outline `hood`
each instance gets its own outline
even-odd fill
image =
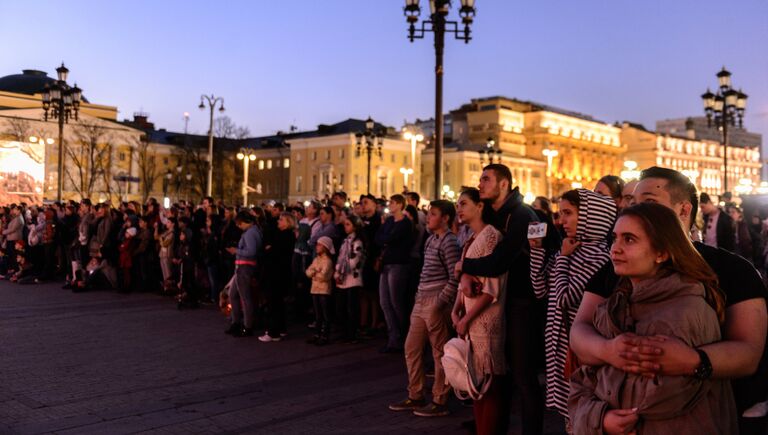
[[[616,205],[613,199],[586,189],[578,189],[580,201],[577,231],[577,239],[581,241],[602,241],[606,240],[611,231],[616,219],[617,210]]]

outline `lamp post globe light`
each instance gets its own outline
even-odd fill
[[[441,191],[443,170],[442,166],[443,136],[443,115],[442,111],[443,87],[443,58],[445,42],[445,34],[449,33],[454,35],[456,39],[468,43],[471,39],[470,27],[473,21],[476,12],[474,0],[461,0],[461,5],[459,13],[464,28],[459,28],[459,22],[447,19],[451,4],[450,0],[429,0],[430,18],[421,22],[421,26],[416,28],[421,12],[419,0],[405,0],[404,14],[409,25],[408,37],[412,43],[416,39],[423,39],[428,32],[432,32],[434,36],[435,58],[435,143],[434,147],[435,157],[435,183],[434,198],[441,198]]]
[[[64,151],[63,132],[64,124],[68,123],[69,119],[73,117],[77,121],[82,95],[82,91],[75,83],[74,87],[70,87],[66,82],[69,71],[62,61],[62,65],[56,69],[58,78],[52,85],[46,85],[42,94],[42,105],[44,112],[44,118],[47,123],[49,117],[53,118],[58,120],[58,138],[59,142],[58,153],[58,162],[57,169],[58,173],[57,190],[57,201],[62,201],[63,181],[63,169]]]
[[[236,156],[238,160],[243,160],[243,181],[241,187],[241,193],[243,197],[243,206],[248,206],[248,193],[250,189],[248,185],[249,169],[249,165],[250,161],[256,160],[256,156],[251,148],[241,148],[240,152],[238,152]]]
[[[718,82],[719,86],[716,92],[712,93],[709,89],[701,96],[709,128],[714,127],[722,131],[723,159],[724,172],[723,179],[723,193],[728,193],[728,167],[727,154],[729,142],[728,131],[729,126],[734,126],[743,127],[743,119],[746,106],[747,95],[740,90],[735,90],[731,84],[731,73],[723,67],[717,74]]]
[[[489,137],[486,142],[485,147],[478,150],[481,165],[485,165],[486,158],[489,164],[496,163],[501,163],[502,159],[502,150],[496,146],[496,142],[493,138]]]
[[[208,168],[206,190],[206,196],[211,196],[212,189],[213,159],[213,132],[214,112],[216,105],[220,103],[219,112],[225,112],[224,103],[224,99],[221,97],[215,97],[212,93],[210,96],[206,95],[201,95],[200,103],[198,107],[202,110],[206,108],[206,103],[210,110],[210,121],[208,135]]]
[[[423,134],[409,132],[411,131],[404,130],[403,134],[403,138],[410,141],[411,145],[411,174],[415,173],[416,166],[417,164],[416,159],[417,143],[422,142],[424,138]],[[410,190],[415,192],[417,184],[415,174],[412,179]]]
[[[365,151],[367,158],[367,193],[370,194],[371,180],[371,159],[373,154],[377,154],[381,158],[383,154],[382,151],[384,139],[387,131],[383,128],[375,129],[375,123],[370,116],[365,122],[365,130],[355,134],[357,144],[356,153],[358,157]]]

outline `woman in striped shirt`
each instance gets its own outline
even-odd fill
[[[585,189],[570,190],[563,195],[559,203],[561,219],[566,237],[559,252],[548,253],[542,246],[542,239],[531,239],[531,279],[537,298],[547,298],[547,321],[545,331],[546,375],[546,406],[555,409],[565,417],[567,432],[571,432],[567,408],[569,392],[569,382],[564,373],[568,351],[568,339],[570,326],[576,314],[588,281],[609,259],[607,237],[612,228],[616,215],[616,205],[611,198]]]

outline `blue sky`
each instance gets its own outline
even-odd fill
[[[254,134],[269,134],[295,123],[300,129],[314,129],[317,124],[371,116],[390,125],[400,126],[404,119],[432,117],[434,109],[433,47],[431,37],[409,44],[400,0],[334,0],[122,1],[76,0],[68,1],[0,0],[0,76],[30,68],[52,71],[63,59],[71,71],[70,76],[93,102],[117,105],[123,119],[142,109],[161,128],[183,130],[183,111],[191,113],[190,131],[206,132],[207,116],[196,107],[201,93],[221,95],[226,99],[227,113],[237,124],[248,126]],[[733,73],[734,84],[750,94],[745,125],[768,138],[768,3],[764,0],[578,0],[478,0],[473,42],[449,41],[445,52],[445,111],[477,97],[500,95],[532,100],[588,114],[605,121],[632,120],[652,127],[656,119],[702,114],[699,94],[716,84],[715,73],[725,64]],[[50,19],[58,19],[59,27],[46,26]]]

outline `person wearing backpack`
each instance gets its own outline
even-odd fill
[[[389,405],[389,409],[395,411],[412,411],[414,415],[425,417],[434,417],[448,415],[448,409],[446,405],[450,388],[446,383],[441,360],[445,343],[449,340],[451,333],[448,321],[450,309],[453,305],[457,290],[458,281],[453,271],[460,255],[457,239],[450,229],[455,213],[454,204],[445,200],[431,201],[427,222],[427,227],[431,234],[425,244],[424,261],[414,305],[410,318],[410,326],[405,343],[405,359],[408,372],[408,397],[401,402]],[[435,368],[435,377],[432,389],[432,402],[427,404],[424,398],[425,377],[423,359],[424,346],[427,341],[431,344]]]

